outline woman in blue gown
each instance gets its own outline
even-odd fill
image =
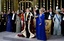
[[[10,12],[8,12],[7,18],[7,22],[6,31],[11,32],[12,32],[12,17]]]
[[[36,35],[37,39],[42,40],[46,40],[46,36],[45,27],[45,16],[41,8],[39,11],[40,13],[36,19]]]

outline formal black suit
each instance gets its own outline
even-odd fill
[[[47,21],[50,14],[50,12],[46,12],[43,14],[45,14],[45,18]],[[52,20],[55,14],[56,13],[52,12],[51,19]]]
[[[2,14],[1,19],[2,17],[1,22],[2,31],[6,31],[6,26],[7,14]]]
[[[49,12],[45,12],[44,15],[45,13],[45,19],[48,20]]]
[[[64,19],[64,14],[63,13],[59,13],[61,14],[61,32],[64,37],[64,20],[63,17]]]
[[[39,10],[36,10],[36,14],[38,15],[39,14]]]
[[[3,28],[1,22],[2,24],[2,14],[0,14],[0,31],[1,33],[3,29],[1,28]]]
[[[13,17],[12,22],[12,32],[16,32],[16,22],[15,24],[16,20],[16,14],[14,14],[14,19],[13,16],[13,12],[12,14],[12,19]]]
[[[53,35],[53,29],[54,23],[53,22],[53,18],[55,14],[56,13],[52,12],[51,17],[51,19],[48,19],[48,18],[50,14],[50,12],[45,12],[45,19],[48,20],[52,20],[51,29],[51,35]]]

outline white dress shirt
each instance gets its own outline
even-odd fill
[[[14,15],[13,13],[12,20],[14,20],[15,13]]]
[[[48,19],[51,19],[52,12],[50,12]]]

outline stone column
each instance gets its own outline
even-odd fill
[[[55,13],[55,7],[56,9],[55,4],[55,0],[53,0],[53,10]]]
[[[61,1],[60,6],[61,9],[62,7],[62,0],[59,1]]]
[[[43,0],[43,7],[45,7],[45,0]]]
[[[39,4],[37,0],[33,0],[32,2],[34,3],[31,4],[34,6],[32,6],[34,10],[35,5],[38,5]]]
[[[6,12],[6,3],[5,2],[7,1],[4,0],[4,12]]]
[[[48,9],[48,0],[47,1],[47,11]]]
[[[14,11],[17,11],[18,9],[18,0],[14,0]]]
[[[1,10],[1,0],[0,1],[0,12]]]

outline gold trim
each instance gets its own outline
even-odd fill
[[[28,2],[28,6],[30,2],[32,5],[31,7],[33,7],[33,1],[28,1],[24,0],[26,1],[20,1],[19,4],[24,3],[25,3],[25,10],[26,8],[26,4],[27,6],[26,2]]]
[[[18,9],[18,0],[14,0],[14,11],[17,11]]]
[[[33,6],[33,2],[31,1],[20,1],[19,4],[22,2],[30,2]]]

